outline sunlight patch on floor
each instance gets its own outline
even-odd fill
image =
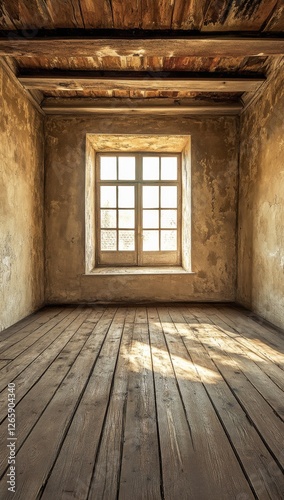
[[[200,383],[200,375],[202,378],[203,382],[215,384],[218,381],[222,380],[222,378],[218,373],[179,356],[171,354],[171,359],[170,358],[168,351],[152,346],[151,347],[152,356],[154,360],[154,367],[153,369],[150,353],[150,346],[139,341],[133,341],[132,344],[131,352],[127,353],[121,353],[123,357],[127,360],[129,369],[130,371],[140,373],[146,370],[153,371],[165,377],[169,377],[187,380],[193,382]],[[174,374],[171,361],[172,360],[176,374]]]

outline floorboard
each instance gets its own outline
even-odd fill
[[[14,438],[8,440],[8,384],[14,383],[16,396],[16,489],[13,499],[63,499],[76,498],[82,500],[171,500],[182,499],[205,500],[250,499],[275,500],[284,498],[284,396],[284,333],[235,306],[196,304],[154,305],[47,307],[0,333],[0,440],[1,446],[0,469],[0,500],[11,498],[7,482],[9,451],[8,445]]]

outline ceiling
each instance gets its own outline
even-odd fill
[[[184,109],[220,113],[222,109],[234,113],[239,112],[246,97],[254,94],[263,84],[275,59],[284,55],[284,0],[20,0],[2,0],[0,7],[0,54],[13,69],[22,84],[47,113],[62,112],[106,112],[113,108],[117,111],[124,106],[128,109],[164,110],[178,107]]]

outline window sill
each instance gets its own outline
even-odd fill
[[[138,267],[140,268],[134,267],[106,267],[96,268],[92,271],[84,275],[90,276],[109,275],[148,275],[157,274],[162,275],[191,274],[195,274],[194,272],[188,271],[183,268],[184,267],[178,266],[170,267]]]

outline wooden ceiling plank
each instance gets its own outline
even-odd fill
[[[23,0],[19,1],[11,0],[8,2],[3,3],[0,9],[7,12],[13,24],[12,29],[29,30],[46,29],[69,28],[83,28],[84,26],[81,15],[79,0]],[[1,13],[0,15],[0,26],[5,29],[5,27],[1,21]]]
[[[16,24],[15,23],[15,18],[19,18],[19,10],[16,5],[10,4],[11,5],[6,5],[2,2],[0,5],[0,23],[1,29],[3,29],[14,30],[18,28]]]
[[[173,8],[174,8],[174,0],[143,0],[142,5],[142,28],[147,30],[160,29],[169,29],[171,28]]]
[[[45,0],[46,5],[51,19],[52,19],[52,25],[51,27],[56,29],[61,28],[84,28],[84,22],[82,16],[80,4],[80,0]]]
[[[19,16],[15,18],[15,24],[17,24],[18,28],[24,30],[35,30],[44,28],[46,29],[53,28],[53,24],[52,19],[48,10],[47,4],[42,0],[22,0],[16,3],[18,3]]]
[[[118,72],[112,76],[104,75],[82,76],[57,75],[59,76],[21,75],[18,77],[21,84],[27,89],[38,89],[45,92],[52,91],[97,90],[95,89],[116,90],[151,90],[156,89],[160,91],[171,91],[175,90],[188,91],[237,92],[255,92],[266,79],[262,77],[244,77],[233,78],[229,76],[221,78],[215,76],[211,77],[193,76],[188,75],[178,76],[174,73],[172,77],[167,73],[150,74],[146,73],[138,76],[134,71],[132,76],[124,76],[123,72]]]
[[[235,0],[142,0],[23,0],[2,0],[0,8],[0,28],[7,30],[16,28],[20,30],[37,29],[48,29],[80,27],[93,28],[110,28],[133,29],[142,27],[146,29],[170,29],[217,31],[257,31],[262,29],[272,31],[282,31],[284,27],[283,10],[283,0],[249,0],[245,1]]]
[[[113,20],[111,0],[80,0],[80,2],[84,23],[86,28],[94,28],[98,29],[102,28],[106,29],[109,28],[113,28]]]
[[[0,37],[0,56],[27,57],[47,57],[51,58],[58,57],[90,57],[94,56],[99,57],[144,56],[151,57],[235,57],[284,55],[284,36],[271,37],[235,36],[214,35],[196,36],[177,36],[156,34],[152,37],[148,34],[136,36],[132,35],[118,36],[108,34],[100,37],[85,38],[69,37],[71,38],[51,36],[27,38],[22,35],[17,38],[12,36],[8,37],[2,33]]]
[[[111,0],[112,7],[113,19],[114,28],[119,29],[130,29],[141,28],[142,24],[142,2],[135,0],[128,0],[127,2],[124,0]]]
[[[194,30],[199,31],[202,27],[204,15],[208,4],[208,0],[190,0],[186,2],[183,0],[175,0],[172,21],[171,29]]]
[[[227,1],[229,0],[217,0],[215,1],[211,1],[206,14],[202,28],[202,31],[213,31],[217,32],[228,31],[259,31],[266,20],[270,15],[274,8],[278,0],[251,0],[244,2],[237,0]]]
[[[274,10],[272,12],[266,23],[262,26],[262,30],[265,32],[269,31],[270,32],[279,32],[284,31],[284,4],[283,0],[278,0]]]

